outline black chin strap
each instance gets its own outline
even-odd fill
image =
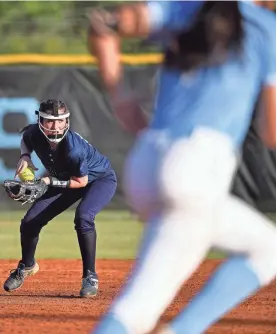
[[[48,139],[59,139],[63,137],[64,136],[64,132],[63,134],[53,135],[52,134],[48,135],[47,136]]]

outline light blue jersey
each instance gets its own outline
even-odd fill
[[[231,137],[236,147],[240,147],[245,138],[252,118],[255,105],[262,85],[275,84],[276,66],[276,19],[274,13],[248,2],[240,2],[240,9],[244,19],[244,28],[245,36],[243,46],[243,51],[240,57],[233,58],[230,56],[228,61],[223,65],[211,68],[203,68],[189,74],[183,74],[179,72],[161,68],[153,119],[150,128],[167,130],[171,138],[188,137],[197,126],[204,126],[225,133]],[[171,33],[182,28],[188,28],[203,4],[201,1],[176,1],[156,2],[150,1],[148,5],[150,13],[153,34],[156,40],[161,36],[161,42],[168,41]]]
[[[107,334],[150,333],[158,323],[161,316],[178,294],[182,285],[198,267],[211,248],[221,249],[231,256],[217,268],[205,285],[190,301],[179,315],[164,328],[157,328],[157,333],[192,334],[205,333],[216,322],[251,295],[274,279],[276,275],[275,259],[272,255],[276,247],[275,227],[266,219],[229,193],[237,168],[238,161],[236,152],[244,141],[262,85],[275,85],[275,15],[248,3],[240,3],[245,22],[245,38],[240,59],[229,58],[224,65],[211,68],[200,69],[192,73],[184,75],[177,70],[161,69],[154,116],[149,129],[141,132],[126,161],[123,177],[124,191],[128,203],[146,224],[135,267],[122,292],[93,334]],[[168,45],[172,32],[190,25],[203,4],[199,1],[148,2],[152,26],[150,38],[161,42],[162,46]]]

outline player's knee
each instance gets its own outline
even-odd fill
[[[38,236],[43,226],[44,226],[48,223],[47,222],[39,221],[35,219],[24,219],[26,218],[22,219],[20,227],[20,233],[24,235],[34,236]]]
[[[273,280],[276,275],[276,258],[275,256],[276,246],[275,231],[276,233],[275,227],[268,224],[264,231],[264,235],[261,236],[261,243],[256,246],[255,250],[251,251],[249,257],[250,262],[256,273],[260,281],[261,285],[267,285]]]
[[[75,226],[75,230],[79,233],[86,234],[91,232],[95,230],[95,224],[94,219],[95,221],[95,216],[87,213],[79,213],[77,212],[75,216],[74,222]]]

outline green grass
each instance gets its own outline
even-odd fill
[[[117,211],[106,211],[99,214],[96,221],[97,233],[97,258],[114,258],[121,259],[134,258],[141,234],[142,229],[142,225],[132,218],[127,212]],[[55,258],[72,259],[79,258],[80,254],[75,230],[74,229],[74,211],[67,211],[49,223],[41,232],[39,244],[37,250],[37,258]],[[0,259],[16,259],[20,257],[20,243],[19,241],[20,235],[19,231],[20,221],[25,212],[13,212],[9,213],[5,212],[1,213],[0,224]]]
[[[135,257],[141,236],[143,225],[137,221],[127,211],[104,211],[97,216],[96,224],[98,237],[97,242],[97,257],[103,259],[131,259]],[[42,230],[36,256],[37,258],[54,259],[76,259],[80,258],[79,248],[73,222],[74,216],[74,211],[67,211],[52,221]],[[12,212],[2,212],[0,219],[0,259],[20,259],[20,236],[19,231],[20,221],[24,214],[22,210]],[[224,256],[222,252],[212,251],[209,256],[211,258],[219,258]],[[275,220],[275,215],[273,215],[271,220]]]

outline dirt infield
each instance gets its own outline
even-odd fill
[[[79,298],[81,262],[76,260],[44,260],[39,262],[41,271],[26,281],[23,288],[11,294],[0,292],[0,333],[58,333],[88,333],[106,309],[124,281],[132,263],[131,261],[107,260],[98,261],[98,271],[100,282],[100,290],[98,296],[93,299],[83,299]],[[259,293],[230,314],[210,330],[209,333],[224,334],[266,334],[275,333],[275,283],[264,289]],[[214,260],[209,260],[204,263],[193,277],[182,290],[175,302],[165,313],[162,320],[168,320],[180,310],[185,302],[189,299],[206,278],[219,262]],[[16,261],[7,261],[1,260],[0,278],[1,286],[9,271],[14,267]]]

